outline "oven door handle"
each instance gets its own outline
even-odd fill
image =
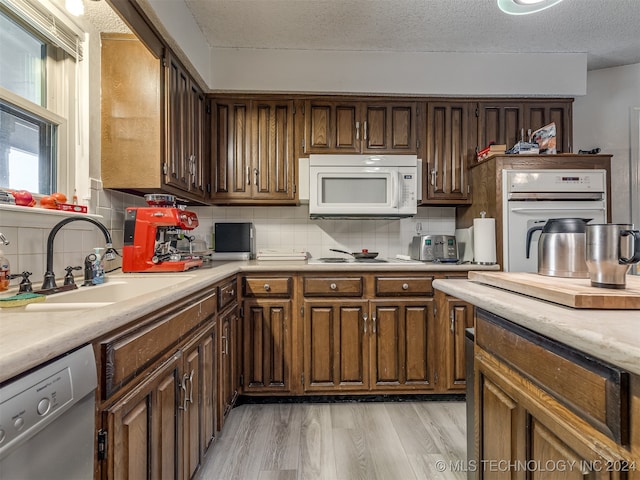
[[[605,207],[597,208],[599,207],[583,208],[573,207],[569,208],[565,207],[559,208],[535,208],[518,207],[509,209],[510,212],[521,213],[530,213],[551,212],[564,211],[568,212],[583,211],[589,211],[596,212],[605,211]]]

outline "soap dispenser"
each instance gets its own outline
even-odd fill
[[[9,260],[5,256],[0,248],[0,291],[6,291],[9,287],[11,277],[10,266]],[[4,245],[8,245],[10,243],[2,233],[0,233],[0,246]]]
[[[104,269],[100,252],[104,248],[94,248],[94,254],[96,258],[93,262],[92,267],[92,284],[96,285],[104,283]]]

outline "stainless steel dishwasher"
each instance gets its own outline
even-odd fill
[[[10,480],[46,479],[50,480],[93,479],[95,415],[95,391],[97,384],[96,364],[93,349],[88,345],[56,359],[15,380],[0,385],[0,478]]]

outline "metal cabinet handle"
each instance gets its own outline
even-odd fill
[[[360,122],[358,121],[357,120],[355,125],[356,129],[356,140],[359,140],[360,138]]]
[[[189,402],[193,404],[193,379],[194,371],[193,368],[188,378],[189,384],[190,384],[189,395]],[[185,405],[186,403],[186,398],[185,400]]]
[[[227,336],[225,335],[221,337],[223,344],[223,349],[222,353],[223,355],[227,355],[228,353],[228,345]]]
[[[454,312],[453,309],[450,313],[450,329],[451,333],[455,333],[455,319]]]
[[[366,141],[368,137],[368,123],[366,120],[364,123],[364,133],[363,131],[364,140]]]
[[[402,285],[402,289],[404,290],[408,290],[409,286],[407,283],[405,283]]]
[[[235,294],[235,289],[231,289],[230,291],[229,289],[229,296],[234,296]]]
[[[432,169],[431,172],[431,185],[434,186],[436,185],[436,179],[437,173],[435,169]]]
[[[251,167],[247,166],[246,171],[246,179],[247,185],[249,185],[251,184],[250,179],[250,168]]]
[[[364,328],[363,333],[366,334],[367,332],[367,323],[368,315],[367,313],[363,313]]]
[[[178,407],[181,410],[187,411],[187,402],[188,400],[186,392],[187,390],[186,383],[188,380],[188,375],[185,373],[182,378],[182,383],[181,381],[180,387],[183,391],[184,396],[183,405]]]
[[[254,172],[255,180],[254,185],[258,186],[259,174],[259,170],[256,168],[254,168]]]
[[[266,291],[270,291],[271,288],[269,284],[267,283],[265,284],[264,285],[264,290]]]
[[[372,321],[373,321],[373,325],[372,330],[373,334],[376,334],[377,332],[377,317],[374,315],[373,314]]]
[[[331,283],[333,284],[330,284],[330,289],[335,290],[337,289],[337,285],[335,283]]]

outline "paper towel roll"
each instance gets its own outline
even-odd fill
[[[473,220],[474,254],[474,263],[481,264],[496,264],[496,241],[495,218],[476,218]]]

